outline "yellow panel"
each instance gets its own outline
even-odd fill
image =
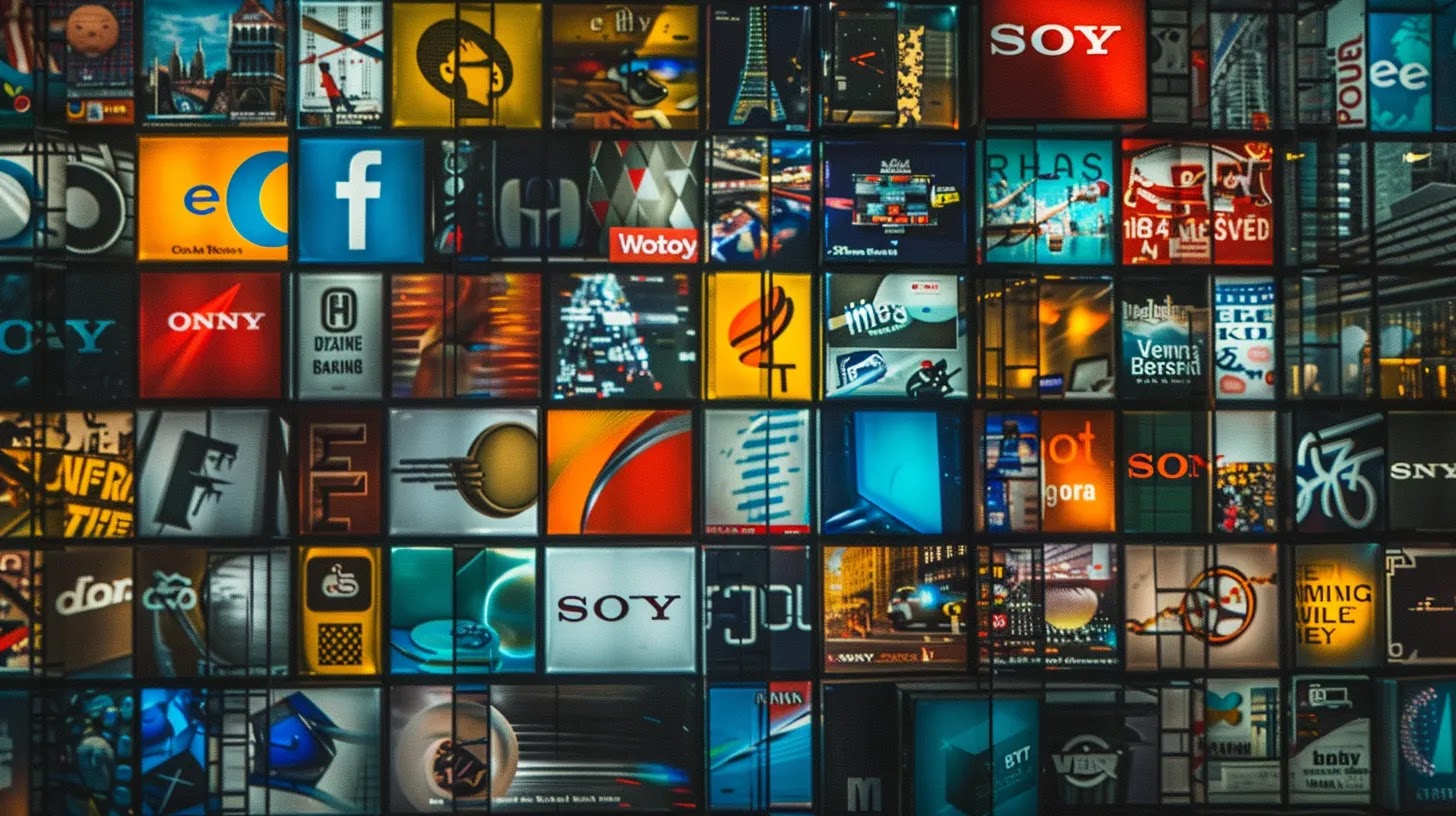
[[[381,563],[378,549],[362,547],[311,547],[303,550],[300,563],[301,599],[300,643],[302,651],[299,669],[304,675],[366,675],[379,673]]]
[[[408,127],[498,126],[530,128],[541,127],[542,10],[540,4],[488,3],[397,3],[393,5],[392,78],[393,124]]]
[[[708,277],[705,339],[707,359],[705,390],[707,398],[761,398],[810,399],[812,394],[813,324],[810,275],[801,274],[717,273]]]

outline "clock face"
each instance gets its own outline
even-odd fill
[[[883,76],[887,74],[887,69],[881,65],[881,61],[884,56],[879,50],[873,50],[848,57],[848,62],[865,70],[872,71]]]
[[[835,36],[835,80],[832,90],[832,106],[839,110],[858,110],[893,111],[895,107],[896,65],[897,59],[896,18],[894,12],[841,13],[836,19]]]

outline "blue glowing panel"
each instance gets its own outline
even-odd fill
[[[803,680],[762,684],[726,685],[710,688],[708,700],[708,744],[709,806],[713,809],[762,811],[767,808],[786,810],[808,810],[812,805],[812,683]]]

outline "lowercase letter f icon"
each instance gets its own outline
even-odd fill
[[[336,182],[336,198],[348,201],[348,250],[363,250],[367,249],[366,228],[366,201],[381,198],[381,182],[367,180],[368,167],[382,165],[382,152],[376,149],[358,151],[351,157],[347,180]]]

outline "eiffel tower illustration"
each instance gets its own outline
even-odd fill
[[[729,125],[744,125],[752,111],[759,109],[767,109],[771,122],[780,122],[787,118],[776,87],[769,79],[766,49],[766,32],[765,28],[766,8],[760,5],[751,7],[747,10],[748,16],[747,40],[744,65],[739,78],[738,87]]]

